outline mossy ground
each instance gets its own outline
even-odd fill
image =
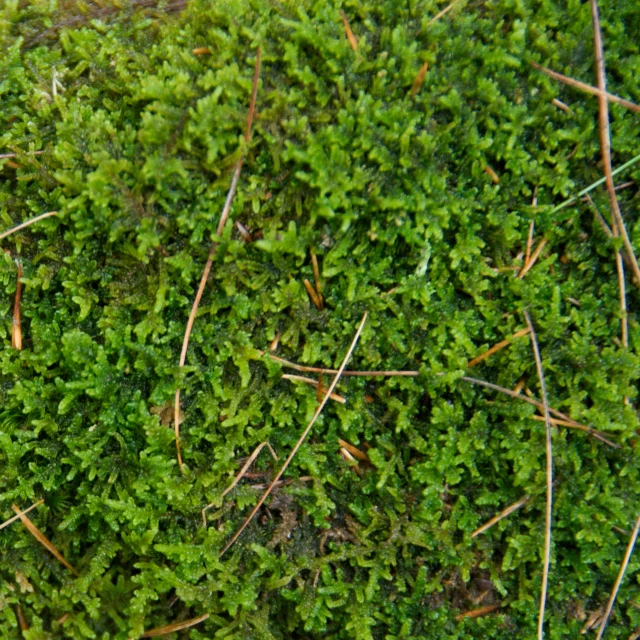
[[[596,100],[559,85],[530,67],[533,60],[590,83],[595,81],[589,4],[553,0],[463,2],[434,24],[428,21],[446,5],[429,0],[386,1],[238,0],[117,8],[107,2],[6,1],[0,10],[0,152],[19,151],[16,159],[0,161],[0,220],[4,229],[50,209],[61,213],[2,241],[1,282],[0,520],[43,497],[46,503],[29,515],[80,573],[75,578],[18,523],[0,532],[0,635],[4,638],[128,638],[154,627],[207,613],[211,617],[180,638],[533,638],[541,583],[545,490],[544,425],[532,419],[535,408],[460,381],[470,359],[525,325],[521,309],[529,308],[540,342],[551,405],[608,434],[622,446],[614,450],[578,431],[554,430],[553,540],[547,638],[578,638],[586,615],[606,602],[640,506],[636,403],[639,366],[638,292],[629,282],[630,348],[622,349],[614,247],[581,201],[552,215],[552,206],[601,177]],[[281,368],[258,355],[280,331],[279,355],[302,363],[333,367],[340,362],[365,309],[370,316],[350,366],[365,369],[420,369],[419,378],[345,379],[338,385],[347,405],[329,405],[286,475],[313,477],[278,490],[233,549],[219,560],[218,553],[260,495],[247,480],[222,501],[221,494],[247,455],[266,439],[285,457],[317,406],[315,390],[281,380]],[[640,16],[636,0],[601,4],[610,91],[640,103]],[[236,161],[246,150],[247,157],[231,216],[250,230],[255,240],[248,243],[227,223],[182,370],[177,365],[183,332]],[[520,380],[540,395],[530,341],[523,337],[473,370],[478,377],[512,388]],[[640,624],[638,560],[632,560],[606,637],[625,638]],[[639,153],[638,115],[611,106],[614,167]],[[634,185],[618,193],[633,243],[640,250],[638,164],[620,178]],[[184,476],[177,469],[173,432],[162,418],[178,387],[182,387]],[[525,279],[514,278],[531,221],[548,245]],[[242,140],[257,45],[263,58],[253,139],[247,149]],[[9,346],[18,256],[23,262],[22,352]],[[312,276],[310,250],[319,254],[326,307],[320,312],[310,303],[302,282]],[[338,437],[367,450],[373,465],[359,477],[338,454]],[[533,497],[528,505],[472,541],[471,531],[526,493]],[[475,619],[455,620],[462,611],[499,602],[499,612]],[[359,43],[355,53],[346,39],[339,11],[343,8]],[[430,68],[415,98],[410,89],[424,61]],[[256,468],[272,474],[276,465],[265,455]],[[608,215],[606,192],[598,190],[595,203]],[[557,96],[571,107],[569,114],[551,104]],[[212,501],[207,529],[199,512]],[[18,606],[30,628],[20,632]],[[488,165],[499,175],[499,185],[483,170]],[[195,47],[209,47],[210,55],[192,55]]]

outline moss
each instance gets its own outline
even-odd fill
[[[558,85],[529,66],[533,60],[588,82],[593,81],[590,7],[577,2],[495,0],[456,8],[434,24],[428,22],[443,6],[432,2],[205,0],[186,6],[134,2],[120,12],[105,3],[7,2],[1,10],[0,149],[18,156],[0,161],[0,218],[4,229],[50,209],[61,213],[2,241],[1,286],[0,504],[3,518],[43,497],[46,504],[29,515],[81,575],[75,578],[19,525],[0,531],[0,627],[2,638],[19,637],[18,604],[30,628],[22,638],[129,638],[147,629],[209,613],[209,619],[182,635],[193,638],[511,638],[535,635],[544,519],[544,425],[531,419],[533,407],[459,381],[469,360],[524,326],[521,310],[528,306],[538,332],[551,405],[609,434],[620,450],[566,428],[554,431],[555,487],[548,636],[579,638],[583,613],[597,609],[609,596],[639,504],[636,403],[640,339],[635,314],[639,293],[630,286],[630,349],[617,345],[620,325],[613,247],[582,202],[551,214],[554,205],[601,177],[596,100]],[[280,356],[316,366],[337,366],[365,309],[370,317],[351,364],[362,369],[420,369],[418,378],[343,379],[338,387],[348,404],[328,406],[286,475],[295,481],[278,491],[227,555],[217,555],[260,494],[246,482],[222,498],[243,457],[266,439],[285,456],[317,406],[315,391],[282,381],[280,367],[259,355],[280,331]],[[176,366],[185,325],[242,142],[256,45],[264,55],[255,128],[231,216],[250,230],[254,241],[246,244],[230,222],[225,229],[182,371]],[[610,90],[639,103],[638,13],[630,0],[601,8]],[[529,340],[521,338],[474,369],[479,377],[512,388],[521,379],[539,393]],[[640,624],[633,559],[606,637],[622,638]],[[639,153],[637,116],[612,105],[612,142],[616,167]],[[182,387],[184,477],[177,470],[173,434],[164,417],[177,387]],[[520,264],[530,222],[549,245],[523,280],[504,268]],[[25,271],[22,304],[23,351],[9,347],[18,255]],[[623,175],[635,185],[619,194],[635,245],[640,248],[636,164]],[[310,250],[320,258],[325,306],[320,312],[309,302],[302,279],[313,279]],[[338,437],[368,451],[371,463],[359,477],[338,454]],[[469,536],[478,526],[527,493],[530,503],[476,539]],[[503,608],[484,618],[455,620],[461,612],[494,602]],[[355,53],[346,39],[339,11],[344,9],[359,43]],[[410,92],[423,62],[430,67],[416,97]],[[256,465],[268,478],[276,464],[266,457]],[[210,502],[209,527],[202,527],[200,511]],[[570,115],[551,104],[556,97],[571,105]],[[606,192],[598,190],[595,204],[607,211]]]

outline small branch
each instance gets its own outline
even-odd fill
[[[331,384],[327,393],[318,407],[313,417],[298,440],[281,468],[250,514],[225,546],[220,553],[220,557],[232,546],[253,518],[267,498],[276,484],[280,479],[298,450],[305,440],[312,427],[320,415],[330,396],[337,384],[355,347],[363,329],[367,319],[367,312],[365,312],[351,344],[343,361]]]
[[[619,572],[610,597],[607,606],[596,640],[601,640],[603,634],[614,604],[621,584],[632,554],[640,528],[640,516],[638,516],[635,526],[628,544],[624,558]]]
[[[500,609],[501,605],[499,604],[486,606],[456,615],[456,620],[459,621],[465,618],[474,618],[482,616]]]
[[[33,224],[41,220],[58,214],[58,211],[52,211],[40,215],[21,224],[11,229],[0,234],[0,240],[1,240],[16,232]]]
[[[145,632],[139,637],[143,638],[154,637],[164,635],[194,626],[204,621],[209,618],[210,614],[208,613],[199,617],[184,621],[167,625],[162,627],[159,627]]]
[[[505,518],[515,511],[523,506],[530,500],[530,496],[525,496],[518,501],[505,509],[497,515],[492,518],[486,523],[477,529],[471,534],[471,538],[474,538],[482,533],[483,533],[496,524],[496,523]]]
[[[533,245],[534,223],[533,219],[530,223],[527,242],[525,256],[523,266],[525,266],[529,263],[531,255],[531,250]]]
[[[413,97],[415,97],[421,87],[427,72],[428,68],[428,64],[429,63],[425,62],[420,69],[417,74],[414,80],[410,94]]]
[[[340,9],[340,13],[345,31],[348,40],[351,47],[354,52],[357,51],[358,42],[356,38],[353,33],[346,15],[344,11]]]
[[[634,103],[619,97],[604,90],[592,86],[551,70],[534,62],[530,62],[531,66],[551,77],[567,85],[578,89],[582,91],[614,103],[619,104],[635,112],[640,113],[640,107]]]
[[[541,358],[534,328],[528,313],[525,309],[524,314],[531,333],[531,340],[542,394],[546,429],[546,482],[547,486],[546,497],[545,530],[544,552],[542,584],[540,603],[538,629],[538,640],[544,640],[544,618],[548,585],[551,547],[552,492],[553,486],[553,465],[550,414]]]
[[[23,154],[12,153],[0,154],[0,159],[13,158],[18,157],[18,155],[29,155],[27,154],[36,155],[40,155],[44,153],[43,149],[38,151],[28,152],[23,152]]]
[[[535,250],[529,261],[525,264],[520,272],[517,277],[521,279],[526,275],[536,262],[541,252],[547,243],[547,239],[543,238]]]
[[[16,515],[10,518],[4,522],[0,524],[0,530],[8,526],[40,505],[44,503],[44,499],[40,499],[25,510],[21,511]]]
[[[288,374],[283,374],[282,379],[302,382],[316,387],[317,389],[319,386],[319,382],[313,379],[301,376]],[[342,404],[346,404],[346,399],[343,397],[335,393],[331,393],[330,396],[331,399]]]
[[[442,10],[428,22],[426,26],[428,27],[437,21],[446,14],[459,3],[460,0],[455,0]]]
[[[18,350],[22,350],[21,310],[21,303],[22,283],[21,279],[23,275],[22,262],[17,258],[17,279],[12,324],[12,348]]]
[[[485,352],[469,361],[468,367],[473,367],[497,352],[508,346],[516,339],[529,333],[529,329],[525,328],[517,332],[510,338],[504,340],[496,344]]]

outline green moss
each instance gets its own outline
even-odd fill
[[[531,419],[533,407],[459,381],[468,360],[524,326],[521,310],[528,306],[536,327],[552,406],[607,433],[622,446],[616,451],[578,431],[554,430],[555,486],[548,638],[581,638],[580,610],[595,611],[608,597],[638,511],[637,384],[639,369],[638,291],[629,285],[630,349],[616,346],[621,326],[613,246],[582,202],[551,214],[554,205],[601,177],[596,100],[564,87],[529,67],[532,60],[593,83],[591,22],[588,3],[496,0],[458,7],[430,26],[443,4],[425,2],[202,0],[175,14],[137,2],[121,12],[97,3],[7,2],[0,11],[0,152],[18,151],[14,166],[0,159],[0,221],[4,229],[50,209],[61,213],[2,241],[1,290],[0,520],[12,515],[10,505],[46,501],[31,517],[81,575],[75,578],[17,523],[0,532],[0,634],[19,638],[18,604],[30,626],[24,638],[129,638],[151,628],[208,613],[210,618],[182,636],[194,638],[533,638],[540,590],[545,486],[544,425]],[[260,495],[246,481],[224,499],[220,497],[245,456],[266,439],[285,457],[316,408],[316,392],[281,380],[281,367],[259,356],[279,330],[281,356],[317,366],[337,366],[365,309],[370,316],[351,363],[355,369],[420,369],[419,378],[345,379],[338,385],[347,405],[329,405],[286,475],[313,477],[278,490],[228,554],[217,556]],[[611,91],[640,103],[639,16],[633,1],[601,7]],[[248,153],[231,217],[250,229],[255,241],[245,244],[230,221],[225,229],[182,371],[177,366],[184,328],[237,158]],[[534,359],[528,339],[520,339],[473,370],[479,377],[511,388],[522,378],[538,394]],[[639,624],[637,560],[632,561],[606,636],[623,639]],[[636,114],[611,106],[614,166],[638,154],[640,128]],[[177,470],[173,432],[161,419],[177,388],[182,387],[184,477]],[[525,279],[513,278],[532,221],[549,245]],[[618,193],[635,246],[640,248],[636,164],[623,175],[635,185]],[[25,265],[22,303],[23,351],[10,349],[17,255]],[[254,133],[248,150],[242,138],[258,44],[263,60]],[[360,478],[338,454],[338,437],[367,449],[372,463]],[[312,277],[310,250],[320,256],[325,310],[312,306],[301,282]],[[533,498],[528,505],[472,541],[473,530],[526,493]],[[459,612],[499,601],[503,606],[496,615],[456,621]],[[350,48],[339,16],[343,8],[359,41],[357,53]],[[409,93],[422,63],[430,68],[415,99]],[[256,468],[272,474],[276,464],[265,456]],[[570,115],[551,104],[556,96],[571,105]],[[596,204],[607,212],[606,192],[594,191]],[[210,502],[209,527],[203,528],[200,510]],[[496,185],[483,170],[488,164],[501,178]],[[209,47],[210,55],[193,56],[194,47]]]

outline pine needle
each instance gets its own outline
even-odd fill
[[[496,524],[496,523],[505,518],[515,511],[523,506],[530,500],[530,496],[525,496],[518,501],[505,509],[497,515],[492,518],[483,525],[477,529],[471,534],[471,538],[474,538],[487,530]]]
[[[186,327],[179,363],[180,369],[184,366],[191,333],[197,312],[209,275],[214,257],[219,243],[214,242],[211,247],[204,270]],[[241,156],[236,165],[232,180],[216,232],[218,236],[222,234],[235,194],[245,156]],[[257,94],[260,65],[260,46],[256,51],[256,57],[250,106],[244,136],[247,143],[250,139]],[[180,445],[180,388],[178,388],[175,395],[174,406],[174,429],[178,464],[181,474],[183,470],[183,464]]]
[[[460,0],[455,0],[446,7],[435,16],[427,23],[427,27],[431,26],[431,25],[437,21],[446,14],[458,4]]]
[[[315,289],[319,298],[322,303],[322,284],[317,256],[312,250],[311,255],[312,265],[314,276],[315,285]]]
[[[44,499],[40,499],[25,510],[21,511],[16,515],[10,518],[4,522],[0,524],[0,530],[8,526],[17,520],[18,520],[24,515],[28,513],[32,510],[39,506],[39,505],[44,503]]]
[[[294,381],[299,381],[319,388],[320,384],[319,381],[309,378],[301,376],[288,374],[283,374],[282,379]],[[343,397],[335,393],[331,393],[330,396],[331,399],[342,404],[346,404],[346,399]]]
[[[498,610],[502,606],[499,604],[494,605],[490,605],[469,611],[456,615],[456,620],[459,621],[465,618],[474,618],[479,617]]]
[[[536,262],[541,252],[546,245],[547,241],[544,237],[538,245],[534,252],[531,256],[529,261],[525,264],[520,272],[517,277],[521,279],[526,275]]]
[[[428,69],[428,64],[429,63],[425,62],[420,69],[417,74],[412,85],[411,94],[410,94],[413,98],[417,94],[419,90],[422,85]]]
[[[635,526],[628,544],[624,558],[619,572],[610,597],[607,606],[598,634],[596,640],[601,640],[607,623],[617,596],[617,594],[623,579],[633,551],[640,529],[640,516],[638,516]]]
[[[327,393],[318,407],[313,417],[294,446],[291,452],[273,480],[256,505],[240,527],[221,551],[219,558],[231,547],[251,521],[287,468],[321,413],[329,398],[329,396],[335,388],[358,341],[367,319],[368,313],[365,312],[350,346],[329,388]]]
[[[546,479],[547,483],[546,500],[544,555],[543,564],[542,587],[541,591],[538,630],[538,640],[543,640],[544,634],[543,628],[547,594],[551,547],[552,492],[553,488],[553,464],[550,415],[544,376],[539,349],[534,328],[528,313],[525,309],[523,312],[531,333],[531,341],[542,395],[546,428]]]
[[[20,519],[22,523],[37,540],[49,551],[55,556],[57,560],[63,564],[67,568],[75,575],[78,576],[78,572],[72,567],[48,539],[30,520],[25,514],[17,505],[13,504],[12,509]]]
[[[21,303],[22,283],[21,279],[23,275],[22,263],[19,259],[16,261],[17,265],[17,279],[15,297],[12,324],[12,348],[18,350],[22,350],[21,308]]]
[[[162,627],[159,627],[145,632],[139,637],[143,638],[154,637],[164,635],[194,626],[204,621],[210,617],[209,612],[199,617],[184,621],[167,625]]]
[[[357,40],[350,26],[349,22],[345,13],[343,10],[340,10],[340,13],[345,31],[348,40],[351,47],[354,52],[357,51],[357,47],[358,45]]]
[[[321,298],[318,295],[311,283],[308,279],[304,279],[303,282],[306,290],[311,300],[318,310],[322,310],[323,306]]]
[[[14,153],[7,153],[3,154],[0,154],[0,159],[10,158],[14,158],[18,156],[20,154]],[[40,155],[44,153],[43,149],[38,151],[28,152],[23,152],[23,154]]]
[[[525,254],[524,262],[523,266],[525,266],[529,263],[531,255],[531,251],[533,243],[534,225],[533,219],[530,223],[527,242]]]
[[[361,461],[370,462],[370,460],[366,454],[359,449],[353,445],[341,439],[338,439],[338,442],[342,448],[346,449],[353,456]]]
[[[478,364],[497,352],[508,346],[516,339],[529,333],[529,329],[525,328],[517,332],[510,338],[504,340],[496,344],[486,351],[485,352],[469,361],[468,367],[472,367]]]
[[[554,71],[534,62],[529,62],[533,67],[551,77],[569,86],[573,87],[609,102],[619,104],[635,112],[640,113],[640,107],[634,103],[619,97],[608,92],[604,89],[597,88]]]
[[[18,231],[46,218],[57,215],[59,211],[52,211],[40,215],[25,222],[20,224],[13,228],[0,234],[0,240],[1,240]]]

